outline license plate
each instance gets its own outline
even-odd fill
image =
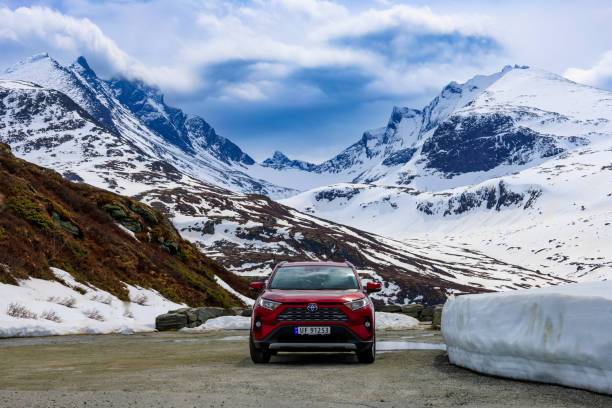
[[[329,335],[330,333],[330,327],[328,326],[295,326],[294,329],[294,333],[297,335]]]

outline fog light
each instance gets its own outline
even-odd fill
[[[255,326],[258,330],[262,325],[261,320],[260,322],[259,320],[255,322]]]
[[[368,329],[372,326],[371,325],[370,321],[366,321],[364,324],[367,329]]]

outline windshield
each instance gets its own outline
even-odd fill
[[[291,267],[282,267],[278,269],[274,275],[270,284],[270,289],[303,290],[336,290],[359,289],[359,286],[355,274],[351,268],[347,267],[325,266],[295,266]]]

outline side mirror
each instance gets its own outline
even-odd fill
[[[372,293],[381,291],[381,285],[380,283],[369,281],[371,282],[367,282],[366,287],[366,293]]]
[[[251,291],[260,292],[263,290],[265,282],[251,282],[249,286]]]

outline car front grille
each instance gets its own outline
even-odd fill
[[[291,307],[284,310],[278,315],[277,321],[322,321],[345,322],[349,321],[348,317],[340,308],[334,307],[328,307],[320,308],[313,312],[308,311],[305,307]]]

